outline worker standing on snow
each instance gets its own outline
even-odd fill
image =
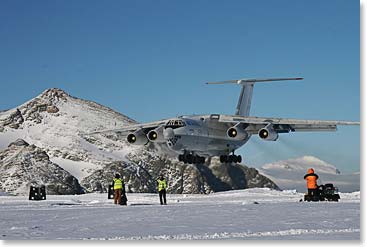
[[[114,204],[120,204],[121,202],[121,197],[122,193],[123,185],[124,184],[122,179],[121,178],[120,174],[116,173],[115,176],[115,178],[113,180],[114,198]]]
[[[166,196],[167,182],[163,175],[164,174],[160,174],[159,178],[157,180],[157,185],[159,194],[160,202],[161,205],[166,205]]]
[[[317,183],[318,175],[314,173],[314,169],[313,168],[309,168],[311,169],[308,169],[307,173],[304,177],[304,178],[307,182],[308,195],[311,196],[316,196],[317,194],[318,187]]]

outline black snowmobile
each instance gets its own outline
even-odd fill
[[[330,183],[328,184],[318,186],[317,193],[313,194],[315,195],[311,195],[305,194],[304,197],[304,201],[309,201],[307,202],[314,201],[326,201],[324,200],[330,201],[334,201],[338,202],[339,198],[340,200],[340,196],[338,193],[338,188],[333,186],[333,184]]]

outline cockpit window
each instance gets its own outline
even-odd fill
[[[200,126],[197,122],[197,121],[187,119],[186,122],[187,125],[192,126]]]
[[[185,122],[181,120],[169,120],[166,125],[165,127],[173,128],[173,129],[181,127],[186,126]]]

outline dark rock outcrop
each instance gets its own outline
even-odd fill
[[[244,165],[228,163],[229,164],[222,164],[216,159],[209,161],[210,164],[194,165],[186,164],[170,159],[166,159],[153,155],[147,151],[142,151],[139,153],[127,156],[133,162],[114,162],[103,167],[81,181],[82,185],[89,191],[95,191],[106,192],[116,172],[122,174],[126,184],[126,190],[129,192],[156,192],[156,180],[160,173],[164,173],[168,181],[168,193],[207,193],[237,189],[241,189],[257,187],[263,187],[275,189],[280,189],[271,180],[259,174],[257,170],[253,168],[249,168]]]
[[[21,147],[22,146],[29,146],[29,144],[25,141],[22,139],[17,139],[17,140],[9,144],[8,147],[17,146]]]
[[[77,179],[68,172],[49,160],[49,157],[45,151],[34,145],[30,145],[22,139],[19,139],[12,143],[4,150],[0,152],[0,191],[4,191],[13,194],[27,194],[30,185],[45,185],[46,187],[47,194],[80,194],[84,192]]]

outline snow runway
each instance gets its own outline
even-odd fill
[[[168,195],[168,205],[164,206],[158,205],[158,194],[128,194],[128,207],[112,205],[112,200],[107,200],[107,194],[90,194],[75,196],[48,196],[47,201],[29,202],[26,197],[18,197],[0,196],[0,233],[1,239],[97,239],[120,240],[170,240],[193,239],[199,240],[212,239],[259,239],[263,240],[274,239],[337,239],[360,240],[360,192],[350,193],[341,193],[341,201],[337,203],[333,202],[319,202],[315,203],[299,202],[303,195],[292,191],[277,191],[266,189],[250,189],[224,192],[207,195]]]
[[[262,239],[264,240],[269,238],[271,239],[276,238],[280,236],[294,237],[295,236],[313,234],[311,235],[320,234],[326,235],[329,234],[333,234],[340,233],[338,234],[347,233],[358,233],[361,231],[358,229],[341,229],[337,230],[311,229],[293,229],[289,230],[282,231],[262,232],[246,232],[226,233],[228,232],[210,234],[194,235],[185,234],[177,235],[167,235],[147,236],[141,237],[139,236],[126,238],[122,237],[113,239],[112,238],[108,240],[200,240],[233,239],[231,240],[238,239]]]

